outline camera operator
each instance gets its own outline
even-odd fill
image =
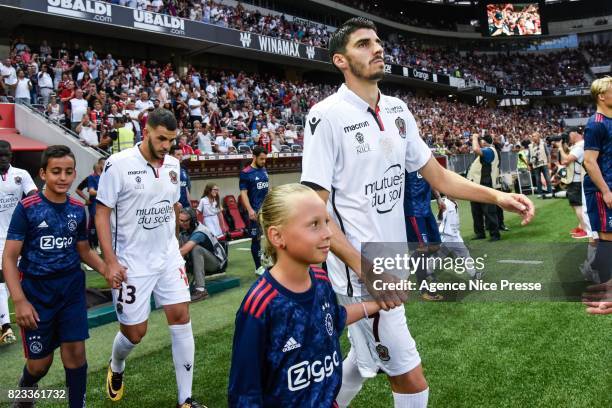
[[[541,198],[545,198],[542,188],[542,175],[544,176],[546,184],[547,192],[548,194],[552,194],[552,186],[549,168],[549,164],[551,161],[550,156],[550,152],[541,136],[539,132],[533,132],[531,139],[532,142],[529,146],[529,155],[530,165],[532,173],[532,177],[536,177],[537,193]]]
[[[192,209],[182,209],[179,214],[180,242],[180,254],[188,260],[188,267],[193,273],[195,281],[195,287],[192,293],[192,301],[202,300],[209,296],[205,286],[205,273],[212,274],[221,272],[227,267],[227,252],[214,235],[205,225],[198,222]]]
[[[588,238],[586,225],[584,221],[582,207],[582,180],[583,176],[582,167],[582,163],[584,159],[584,142],[583,135],[577,131],[573,131],[569,133],[569,138],[564,140],[551,142],[559,149],[560,159],[560,164],[564,166],[574,175],[567,187],[567,196],[570,205],[573,209],[575,213],[579,223],[578,227],[571,231],[572,237],[577,238]],[[571,145],[571,151],[570,149],[567,142]]]
[[[468,171],[467,179],[478,184],[494,188],[499,188],[498,180],[499,170],[499,156],[496,150],[493,146],[493,140],[492,136],[488,134],[482,137],[476,133],[472,135],[472,148],[476,156]],[[490,237],[490,241],[496,241],[500,240],[500,236],[497,209],[496,205],[471,202],[471,209],[473,220],[474,231],[476,235],[474,239],[485,239],[485,225],[489,231]]]

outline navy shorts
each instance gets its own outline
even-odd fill
[[[30,359],[41,359],[52,353],[61,343],[83,341],[89,337],[88,330],[86,297],[85,292],[85,276],[82,270],[78,270],[64,277],[48,279],[33,279],[24,277],[21,284],[27,299],[36,310],[39,316],[38,328],[34,330],[21,329],[25,358]]]
[[[258,222],[253,220],[249,220],[249,224],[247,228],[247,233],[250,238],[255,239],[259,239],[261,236],[261,230]]]
[[[601,192],[597,191],[598,192],[585,192],[585,196],[587,209],[587,212],[591,226],[592,231],[603,232],[612,232],[612,210],[608,208],[603,200]]]
[[[440,243],[441,239],[436,219],[432,212],[427,216],[422,217],[412,216],[407,216],[406,219],[407,240],[409,243],[428,244],[433,244]]]

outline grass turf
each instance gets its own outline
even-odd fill
[[[612,359],[608,342],[612,337],[612,316],[588,316],[581,304],[565,302],[494,302],[438,303],[408,302],[406,309],[410,329],[417,343],[430,389],[430,407],[612,407],[610,389],[612,374],[609,364]],[[113,339],[117,329],[117,323],[92,329],[87,344],[89,369],[88,406],[99,407],[169,407],[175,404],[176,389],[169,336],[163,313],[156,311],[151,314],[148,334],[127,360],[126,393],[120,404],[113,404],[105,399],[104,386],[107,364]],[[229,274],[241,277],[241,286],[193,305],[191,311],[196,347],[194,396],[210,408],[225,407],[234,314],[254,277],[248,244],[232,246]],[[521,228],[516,216],[507,214],[507,224],[512,230],[503,234],[503,243],[574,242],[567,232],[577,224],[565,200],[535,200],[539,212],[531,225]],[[388,384],[383,375],[368,381],[353,403],[353,407],[392,407],[393,403]],[[0,389],[15,385],[23,363],[20,345],[0,348],[3,374],[0,379]],[[46,388],[63,386],[63,372],[57,353],[56,363],[40,386]],[[495,257],[531,256],[531,253],[508,254],[512,248],[499,251],[500,243],[482,242],[479,248]],[[462,234],[467,241],[473,235],[468,203],[461,203]],[[530,267],[538,273],[554,273],[543,267]],[[346,334],[341,338],[344,351],[349,350]],[[504,270],[502,266],[491,272],[492,277]],[[42,407],[62,405],[39,403]]]

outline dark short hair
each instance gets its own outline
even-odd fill
[[[167,109],[161,108],[157,108],[150,112],[147,117],[147,125],[153,129],[159,127],[157,126],[162,126],[171,131],[176,130],[177,126],[177,122],[175,117],[173,113]]]
[[[0,149],[7,149],[12,150],[12,146],[11,145],[8,141],[4,140],[0,140]]]
[[[260,146],[255,146],[253,149],[252,153],[254,157],[258,157],[261,154],[267,154],[267,150],[264,147]]]
[[[67,156],[72,158],[76,168],[76,161],[75,157],[73,153],[68,146],[62,145],[51,145],[43,152],[41,162],[41,168],[46,171],[49,160],[53,158],[62,158]]]
[[[372,21],[362,17],[354,17],[345,22],[331,35],[328,48],[330,60],[333,66],[333,56],[338,53],[343,54],[346,52],[346,46],[348,43],[350,35],[354,32],[362,28],[371,29],[377,31],[376,25]]]

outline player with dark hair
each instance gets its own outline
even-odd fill
[[[117,401],[123,397],[124,389],[123,378],[126,358],[146,334],[152,293],[158,306],[163,306],[171,333],[173,361],[178,389],[178,408],[201,407],[199,403],[191,398],[194,368],[194,342],[189,312],[190,293],[188,281],[176,234],[177,217],[181,208],[179,175],[180,165],[177,159],[167,154],[176,138],[177,123],[173,113],[164,109],[155,109],[148,114],[142,142],[110,157],[100,178],[97,200],[96,223],[100,243],[106,264],[106,275],[115,275],[124,265],[127,270],[120,285],[113,287],[113,300],[120,325],[120,330],[115,337],[107,374],[106,391],[110,400]]]
[[[85,341],[88,337],[87,308],[85,296],[85,277],[80,264],[81,260],[100,272],[104,269],[103,260],[88,246],[85,210],[82,203],[72,198],[67,194],[76,176],[74,155],[67,146],[56,145],[47,147],[43,154],[40,175],[47,185],[43,192],[26,198],[17,205],[10,224],[3,256],[3,269],[15,306],[16,322],[20,324],[26,362],[18,387],[37,387],[39,380],[45,376],[53,361],[54,350],[60,346],[62,360],[65,370],[69,407],[74,408],[85,406],[87,367],[85,352]],[[27,406],[17,402],[15,406]]]
[[[12,150],[10,143],[4,140],[0,140],[0,173],[1,177],[0,188],[0,201],[2,205],[0,212],[0,258],[2,255],[7,233],[13,212],[20,200],[24,195],[29,196],[36,193],[37,189],[31,177],[27,171],[20,169],[11,166]],[[11,344],[17,340],[11,328],[8,302],[9,294],[0,268],[0,345],[5,344]]]
[[[345,82],[336,93],[313,106],[307,118],[302,167],[302,182],[314,188],[328,205],[331,221],[331,252],[326,263],[329,276],[340,303],[346,305],[361,302],[371,294],[383,309],[371,319],[364,319],[349,327],[350,351],[343,363],[343,379],[337,402],[342,407],[348,406],[367,377],[373,377],[381,370],[388,375],[396,407],[423,407],[427,405],[429,389],[422,370],[419,354],[408,328],[403,303],[407,295],[401,291],[377,291],[373,289],[374,277],[368,268],[362,269],[360,247],[369,242],[392,242],[405,244],[407,240],[403,207],[405,171],[418,171],[434,189],[460,199],[475,200],[496,204],[522,215],[524,224],[530,221],[534,212],[533,205],[525,196],[505,193],[471,183],[459,175],[441,167],[420,136],[415,119],[403,101],[381,94],[377,82],[383,78],[385,65],[381,41],[372,22],[362,18],[351,18],[331,35],[329,50],[332,63],[343,74]],[[382,273],[376,279],[394,282],[399,278]]]
[[[243,169],[240,173],[239,186],[242,201],[248,212],[249,219],[248,232],[251,239],[251,252],[255,265],[255,273],[261,275],[264,270],[261,263],[261,246],[260,242],[261,234],[261,230],[257,220],[257,214],[268,192],[269,184],[269,180],[265,165],[267,156],[267,152],[262,146],[257,146],[252,150],[253,158],[251,164]]]

